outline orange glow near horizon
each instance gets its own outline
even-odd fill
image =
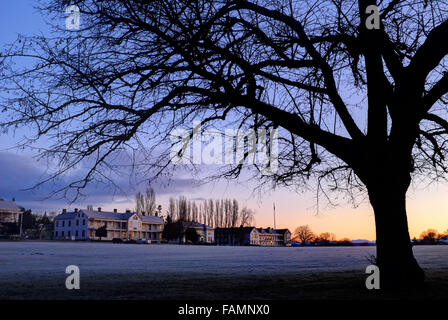
[[[253,198],[247,188],[239,186],[223,190],[219,186],[208,188],[204,190],[194,190],[189,194],[183,194],[189,198],[201,197],[208,198],[235,198],[239,201],[240,207],[246,206],[256,211],[255,226],[260,227],[274,227],[273,208],[274,201],[276,208],[276,228],[288,228],[292,233],[296,227],[308,224],[314,233],[330,232],[336,235],[337,239],[345,238],[375,240],[375,226],[373,210],[367,202],[363,203],[356,208],[348,204],[342,204],[334,208],[322,208],[316,213],[315,200],[310,193],[299,194],[284,190],[280,190],[264,195],[259,199]],[[448,186],[434,185],[425,189],[411,190],[408,193],[407,205],[408,221],[410,236],[418,238],[422,232],[430,228],[435,229],[442,233],[448,229],[448,199],[443,195],[448,194]],[[122,211],[133,208],[132,199],[128,202],[115,205],[102,205],[105,210],[111,210],[118,207]],[[162,204],[164,214],[168,203],[169,195],[158,197],[158,203]]]
[[[347,238],[354,239],[363,239],[376,240],[374,215],[371,206],[366,202],[355,208],[349,205],[342,205],[335,208],[330,208],[322,210],[317,214],[310,199],[306,197],[295,195],[305,203],[298,211],[293,207],[296,202],[292,197],[288,202],[284,201],[276,202],[277,227],[283,228],[288,228],[293,232],[296,227],[302,225],[309,225],[313,231],[317,234],[324,232],[330,232],[335,234],[337,239]],[[409,231],[411,239],[415,237],[418,238],[422,232],[430,228],[435,229],[439,232],[442,233],[448,230],[448,200],[445,194],[448,194],[448,186],[431,186],[424,190],[410,190],[408,193],[407,204],[407,210]],[[264,226],[268,226],[273,225],[273,214],[271,208],[263,206],[259,209],[264,209],[262,214],[257,214],[257,224]]]

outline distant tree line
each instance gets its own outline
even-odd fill
[[[240,208],[238,201],[235,199],[218,199],[188,200],[186,196],[180,195],[177,199],[172,197],[169,200],[168,208],[166,212],[165,221],[168,224],[180,221],[189,221],[201,223],[208,225],[214,228],[218,228],[248,226],[255,222],[255,211],[246,207]],[[143,215],[154,215],[162,217],[162,205],[156,205],[156,193],[149,182],[144,192],[137,192],[135,196],[135,213]]]
[[[170,198],[167,212],[167,223],[178,221],[193,221],[205,224],[215,228],[237,227],[242,226],[248,226],[254,223],[255,211],[246,207],[240,208],[238,201],[235,199],[219,199],[197,200],[189,200],[184,196],[180,196],[176,199],[174,198]]]
[[[414,236],[413,243],[417,245],[421,244],[425,245],[432,244],[440,244],[442,240],[448,240],[448,229],[444,232],[443,233],[439,233],[436,229],[426,229],[428,230],[422,232],[420,235],[420,239],[416,239]]]
[[[308,225],[302,225],[295,229],[292,235],[292,240],[300,243],[303,245],[307,244],[318,245],[351,245],[351,240],[348,238],[344,238],[336,241],[336,236],[332,233],[327,232],[321,233],[318,235],[314,233]],[[428,229],[421,233],[418,240],[415,236],[412,241],[414,245],[424,245],[441,244],[443,240],[448,240],[448,229],[444,232],[440,233],[435,229]]]
[[[336,240],[335,234],[328,232],[324,232],[319,234],[315,234],[308,225],[304,225],[297,227],[294,231],[292,235],[292,240],[298,242],[303,245],[308,244],[323,246],[336,245],[340,246],[341,245],[348,246],[352,245],[351,240],[347,238],[344,238],[340,240]]]

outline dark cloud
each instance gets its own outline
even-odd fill
[[[69,175],[63,176],[55,182],[49,182],[35,189],[30,190],[26,190],[47,177],[48,175],[46,166],[38,162],[31,156],[9,152],[0,152],[0,198],[9,199],[15,198],[18,204],[24,207],[36,210],[58,210],[62,207],[67,205],[68,199],[57,196],[48,197],[52,195],[53,191],[64,185],[77,179],[78,173],[73,173]],[[87,186],[82,192],[86,197],[81,198],[80,202],[86,204],[91,203],[97,205],[106,204],[112,201],[116,204],[127,203],[131,200],[133,200],[133,196],[137,190],[144,190],[146,183],[142,182],[138,184],[133,183],[129,176],[122,175],[112,179],[114,184],[119,187],[118,189],[110,183],[103,183],[99,184],[93,183]],[[194,179],[188,178],[173,178],[158,178],[152,185],[158,195],[176,195],[190,191],[193,187],[198,185]]]

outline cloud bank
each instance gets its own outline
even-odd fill
[[[53,191],[64,184],[76,180],[79,173],[73,173],[63,176],[57,181],[44,184],[38,188],[29,190],[29,188],[48,177],[48,168],[44,165],[36,161],[33,157],[28,155],[9,152],[0,152],[0,198],[7,200],[15,198],[18,205],[38,211],[59,211],[62,207],[67,206],[68,200],[64,198],[52,196]],[[90,204],[101,205],[113,202],[115,204],[128,204],[133,201],[135,191],[144,189],[144,183],[134,184],[129,176],[123,175],[114,179],[114,183],[119,186],[119,189],[115,188],[112,183],[90,184],[82,191],[87,196],[80,199],[80,204]],[[176,196],[188,191],[199,184],[194,179],[182,177],[174,177],[170,178],[158,178],[153,186],[158,195],[165,195]]]

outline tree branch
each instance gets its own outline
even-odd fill
[[[253,11],[265,16],[284,23],[297,33],[298,37],[302,41],[304,46],[308,53],[320,68],[324,77],[324,81],[328,91],[328,95],[333,105],[341,119],[345,127],[352,138],[357,140],[361,139],[365,136],[358,127],[349,112],[346,106],[338,92],[331,68],[325,60],[314,47],[305,32],[303,27],[299,21],[278,11],[268,9],[259,5],[242,0],[235,1],[237,8],[246,9]]]

